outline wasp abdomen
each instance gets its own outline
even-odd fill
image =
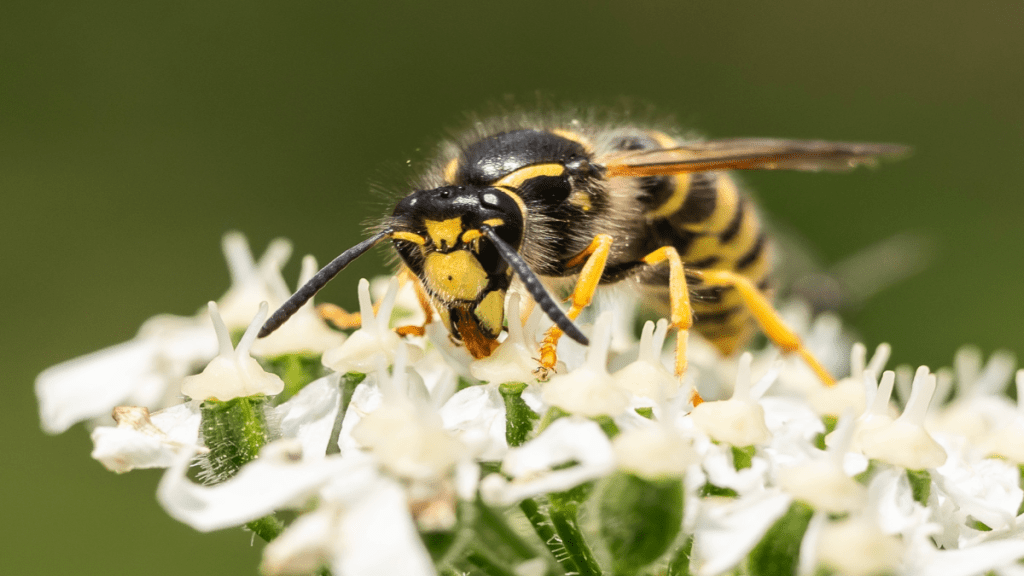
[[[688,270],[727,270],[741,274],[763,289],[768,288],[771,269],[771,247],[752,202],[740,192],[734,180],[726,172],[699,172],[699,173],[639,178],[638,183],[647,200],[645,244],[651,247],[670,245],[675,247]],[[689,282],[693,310],[695,317],[694,329],[724,353],[730,353],[747,341],[753,329],[751,316],[734,288],[705,288],[697,277]],[[667,272],[657,272],[641,279],[650,286],[668,286]],[[650,139],[660,146],[678,145],[673,141],[666,141],[667,136],[657,134]]]

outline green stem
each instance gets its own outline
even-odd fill
[[[473,551],[468,554],[466,559],[481,570],[486,576],[515,576],[514,571],[500,565],[483,553],[478,551]]]
[[[907,477],[912,489],[913,499],[927,508],[930,494],[931,484],[930,473],[926,470],[907,470]]]
[[[674,553],[670,561],[668,568],[667,576],[690,576],[690,560],[693,542],[693,537],[689,536],[685,541],[681,547]]]
[[[519,503],[520,508],[533,527],[536,533],[549,551],[553,558],[559,563],[566,574],[574,574],[579,572],[576,562],[568,552],[559,536],[554,530],[550,519],[541,511],[537,501],[528,498]]]
[[[1019,478],[1020,478],[1019,482],[1022,488],[1024,488],[1024,463],[1019,466]],[[1024,501],[1023,499],[1018,509],[1017,514],[1019,516],[1024,513]]]
[[[521,396],[522,392],[528,387],[525,383],[517,382],[510,382],[499,385],[499,391],[504,400],[506,411],[506,439],[509,446],[514,447],[522,445],[526,440],[533,428],[533,421],[538,418],[537,414],[528,406]]]
[[[327,455],[340,453],[339,440],[344,418],[356,388],[366,377],[365,373],[349,372],[340,377],[339,385],[341,396],[339,407],[339,411],[330,435],[326,451]]]
[[[279,404],[291,398],[309,383],[323,375],[325,371],[319,355],[293,353],[279,356],[265,362],[270,371],[280,376],[285,384],[283,391],[275,399],[275,404]]]
[[[477,505],[477,519],[481,526],[496,536],[498,541],[512,552],[519,561],[527,560],[537,556],[536,551],[526,542],[509,526],[504,517],[493,510],[478,500]]]
[[[602,573],[577,523],[576,510],[575,505],[571,505],[562,507],[552,503],[550,514],[551,521],[568,555],[572,558],[578,569],[578,573],[582,576],[598,576]]]

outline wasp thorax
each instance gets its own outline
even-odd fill
[[[523,237],[523,212],[518,199],[511,193],[498,188],[467,186],[447,186],[430,190],[417,191],[404,199],[397,205],[392,218],[392,228],[402,232],[394,235],[396,248],[410,270],[416,274],[437,308],[442,320],[453,335],[464,340],[474,354],[487,355],[490,350],[483,352],[484,341],[492,341],[500,332],[503,322],[504,296],[511,281],[511,269],[484,232],[489,227],[511,246],[518,248]]]

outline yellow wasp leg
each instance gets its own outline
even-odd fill
[[[678,330],[676,350],[675,371],[676,376],[681,376],[685,373],[687,366],[687,351],[688,333],[693,324],[693,315],[682,261],[674,247],[666,246],[656,250],[644,257],[642,261],[651,267],[665,261],[669,262],[670,324]]]
[[[796,352],[815,373],[822,382],[828,386],[834,386],[835,380],[821,364],[803,345],[800,339],[782,320],[778,313],[767,299],[748,278],[727,270],[703,270],[701,275],[705,283],[711,286],[730,286],[735,288],[766,336],[785,352]]]
[[[569,319],[575,320],[583,309],[591,302],[606,265],[613,239],[609,234],[598,234],[587,248],[566,262],[565,268],[572,268],[586,261],[581,271],[571,298],[572,304],[566,314]],[[552,370],[557,362],[556,350],[557,342],[564,332],[556,326],[552,326],[546,333],[540,348],[541,364],[542,368]]]
[[[419,304],[424,313],[425,317],[423,324],[419,326],[411,325],[396,327],[395,332],[402,336],[410,335],[419,336],[425,335],[426,325],[433,321],[433,312],[429,297],[419,281],[407,267],[403,267],[399,277],[403,285],[407,281],[412,281],[417,298]]]
[[[432,321],[433,315],[429,299],[419,282],[407,267],[403,267],[397,276],[400,283],[400,288],[408,282],[413,281],[418,301],[425,314],[425,320],[422,326],[409,325],[394,328],[395,332],[403,336],[410,335],[421,336],[425,334],[425,326]],[[362,324],[361,312],[348,312],[333,303],[325,303],[317,306],[317,311],[321,318],[338,328],[344,330],[359,328]],[[378,314],[383,299],[373,305],[374,313]]]
[[[341,307],[331,303],[324,303],[316,305],[316,309],[321,318],[338,328],[343,330],[354,329],[361,326],[361,314],[358,312],[351,313],[346,311]]]

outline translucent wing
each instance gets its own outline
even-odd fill
[[[881,158],[900,157],[910,152],[909,147],[895,144],[831,142],[826,141],[753,138],[742,138],[691,143],[671,148],[633,151],[610,155],[603,160],[607,177],[622,176],[640,177],[723,170],[762,170],[845,171],[860,165],[873,165]]]

